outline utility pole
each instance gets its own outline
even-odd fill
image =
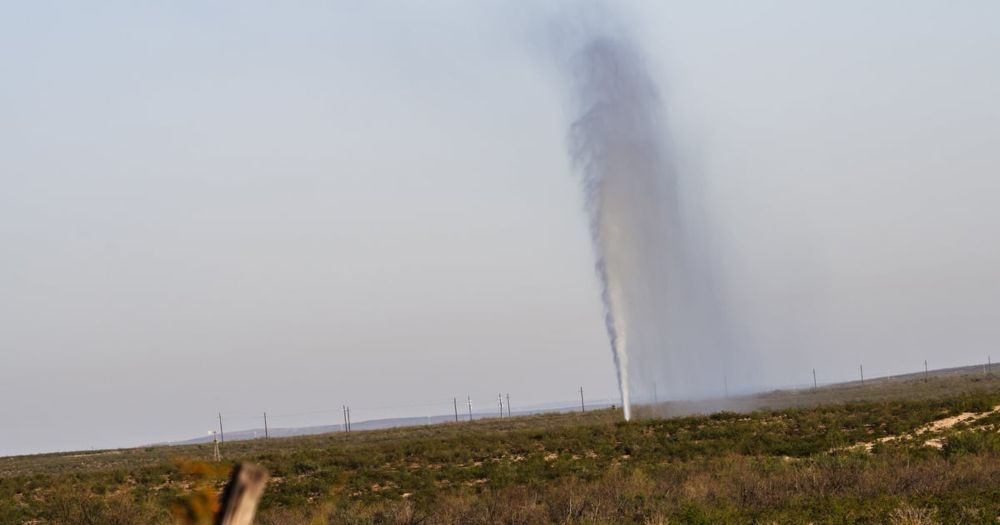
[[[263,413],[264,419],[265,439],[269,439],[266,411]]]
[[[504,408],[502,395],[498,393],[499,413],[501,419],[503,418]]]
[[[469,421],[470,423],[473,419],[472,414],[472,409],[471,396],[467,396],[467,402],[468,412]]]
[[[220,440],[223,444],[224,442],[223,422],[222,420],[221,411],[218,415],[219,423],[219,428]]]
[[[814,389],[815,391],[818,387],[815,368],[813,368],[812,371],[812,373],[814,381]]]
[[[351,421],[350,408],[348,405],[346,408],[347,422],[348,433],[349,432],[351,431]]]
[[[347,418],[347,409],[346,405],[342,405],[343,421],[343,425],[344,431],[345,433],[349,433],[349,428]]]
[[[457,424],[458,420],[457,403],[457,397],[453,397],[454,413],[455,421]]]
[[[581,413],[585,413],[585,409],[584,396],[583,387],[581,386],[579,390],[580,396],[581,409]]]
[[[924,360],[925,368],[925,377],[924,379],[926,383],[928,380],[928,376],[929,372],[928,369],[928,365],[927,360]]]
[[[863,387],[864,383],[863,366],[864,365],[859,364],[860,376],[861,384]]]
[[[511,416],[510,397],[509,392],[507,395],[506,393],[507,409],[507,415],[509,419]]]

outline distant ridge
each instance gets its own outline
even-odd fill
[[[407,427],[447,423],[455,421],[454,415],[443,415],[390,418],[351,422],[352,431],[384,429],[398,427]],[[343,432],[343,424],[299,427],[268,427],[268,436],[275,438],[321,434],[335,432]],[[520,416],[544,413],[579,411],[579,405],[566,404],[555,405],[541,405],[524,410],[512,410],[511,416]],[[264,438],[264,428],[225,431],[225,441],[238,441]],[[212,443],[212,436],[208,435],[185,440],[156,443],[152,445],[180,445]],[[600,409],[611,407],[614,403],[604,400],[587,401],[587,408]],[[480,413],[472,413],[473,420],[496,418],[498,413]],[[468,414],[459,412],[459,421],[468,421]]]
[[[745,411],[766,408],[782,408],[800,403],[787,395],[805,394],[813,391],[811,384],[796,384],[752,393],[738,394],[729,399],[680,400],[652,404],[638,405],[641,412],[648,415],[654,413],[660,416],[675,416],[715,412],[721,410]],[[985,364],[972,365],[880,376],[866,377],[863,384],[859,379],[819,385],[818,392],[829,392],[862,388],[887,381],[902,382],[921,380],[926,377],[939,378],[960,375],[973,375],[985,370]],[[399,427],[410,427],[454,422],[454,414],[443,415],[389,418],[352,422],[352,430],[375,430]],[[343,432],[343,424],[299,427],[269,427],[268,435],[275,438],[322,434],[334,432]],[[570,412],[579,410],[579,405],[571,402],[536,405],[522,410],[511,411],[513,416],[560,412]],[[264,428],[225,431],[226,441],[240,441],[264,438]],[[155,443],[151,445],[181,445],[211,443],[212,437],[208,435],[185,440]],[[587,408],[602,409],[617,405],[616,401],[604,399],[587,402]],[[473,412],[473,420],[497,418],[497,412]],[[468,414],[459,412],[459,421],[468,421]],[[866,395],[860,390],[857,399],[863,399]],[[840,401],[854,399],[850,395]],[[994,368],[1000,370],[1000,365],[993,364]],[[814,402],[822,401],[818,397]]]

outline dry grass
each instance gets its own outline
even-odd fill
[[[263,500],[258,522],[264,525],[311,524],[661,523],[996,523],[1000,510],[1000,413],[986,414],[1000,403],[1000,381],[980,374],[959,375],[832,388],[824,391],[770,393],[759,398],[769,403],[803,408],[771,408],[743,414],[730,412],[624,423],[611,410],[377,431],[226,443],[226,458],[264,463],[274,475]],[[0,458],[0,523],[170,523],[170,508],[198,517],[221,485],[225,468],[194,469],[186,459],[211,458],[210,444],[6,458]],[[871,443],[870,452],[846,449],[855,443]],[[860,389],[866,390],[876,401],[856,402]],[[940,441],[940,448],[924,446],[929,437]],[[192,505],[192,493],[202,498]]]

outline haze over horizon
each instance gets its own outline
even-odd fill
[[[453,397],[471,395],[477,411],[493,407],[498,392],[511,394],[515,407],[573,399],[581,384],[592,398],[616,398],[617,389],[578,181],[567,159],[567,129],[575,111],[551,58],[552,21],[577,6],[452,1],[415,6],[386,2],[84,4],[29,2],[0,7],[0,320],[0,455],[135,445],[191,438],[213,428],[220,410],[235,429],[256,427],[264,409],[277,427],[335,424],[345,403],[356,419],[447,414]],[[815,367],[821,383],[855,378],[861,362],[867,376],[964,365],[1000,359],[1000,176],[1000,32],[1000,4],[983,0],[952,4],[922,0],[900,5],[780,0],[763,4],[615,2],[662,92],[667,131],[685,171],[696,174],[734,338],[750,366],[727,380],[734,391],[809,383]]]

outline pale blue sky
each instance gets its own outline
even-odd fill
[[[0,422],[0,454],[128,445],[198,436],[213,426],[217,410],[231,415],[233,429],[260,425],[255,415],[267,409],[275,426],[338,423],[340,404],[351,403],[356,419],[449,412],[451,397],[471,395],[477,408],[492,407],[497,392],[510,392],[517,405],[572,399],[581,384],[595,397],[612,398],[616,391],[579,192],[566,158],[566,128],[572,116],[565,83],[551,53],[551,24],[579,6],[500,2],[32,2],[0,3]],[[784,2],[615,2],[660,83],[682,166],[701,176],[726,278],[724,289],[743,344],[760,364],[743,387],[806,383],[814,366],[827,381],[852,377],[860,360],[874,374],[976,362],[1000,355],[1000,214],[994,207],[1000,191],[1000,3],[992,1]]]

